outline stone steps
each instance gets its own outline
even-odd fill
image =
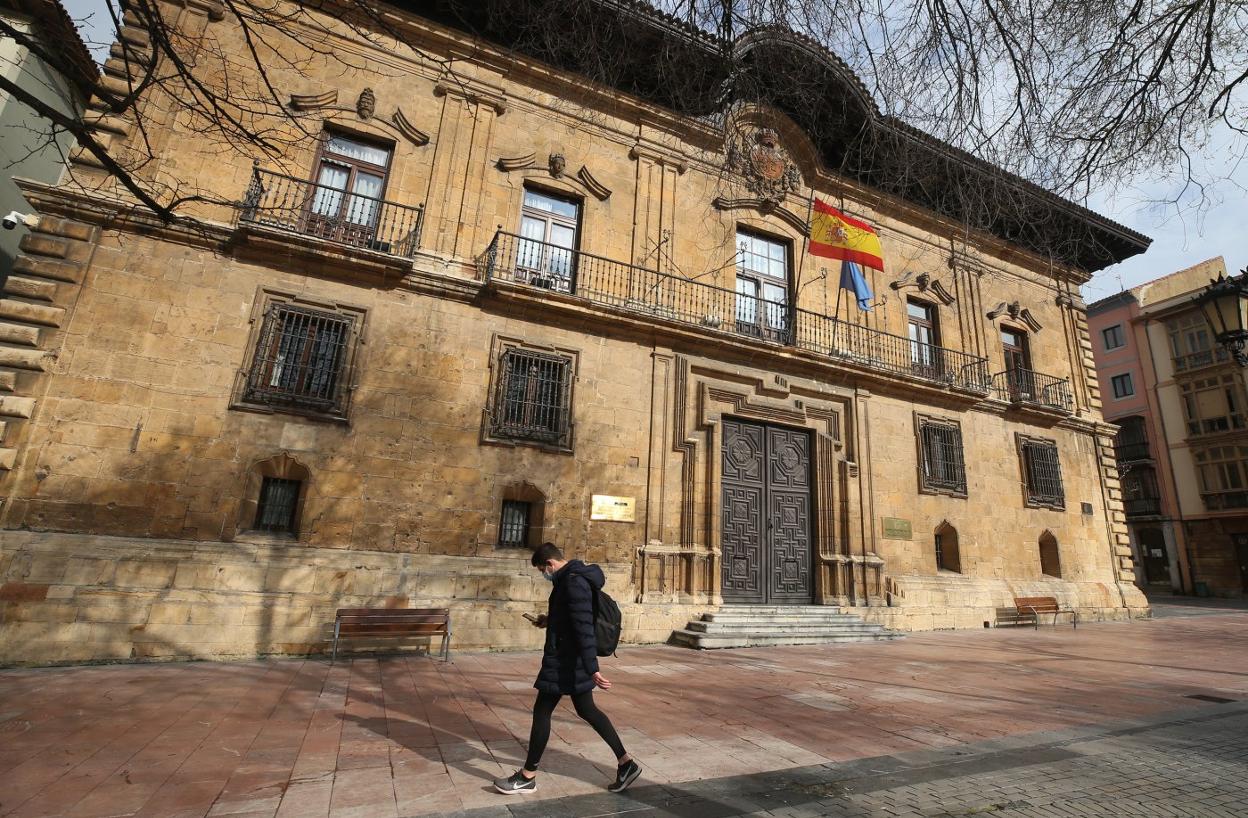
[[[829,644],[847,642],[879,641],[901,638],[902,634],[865,622],[859,617],[835,607],[815,606],[732,606],[703,614],[684,628],[673,632],[670,643],[697,649],[785,645]]]

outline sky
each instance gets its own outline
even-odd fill
[[[1141,180],[1132,187],[1099,192],[1086,204],[1090,209],[1151,238],[1153,242],[1147,252],[1096,273],[1083,288],[1084,299],[1089,303],[1217,256],[1225,257],[1228,271],[1244,269],[1248,261],[1248,161],[1240,162],[1232,155],[1230,138],[1225,134],[1215,135],[1213,157],[1200,161],[1198,168],[1207,177],[1219,180],[1202,193],[1160,172],[1154,178]],[[113,30],[104,0],[61,0],[99,61],[105,59]]]

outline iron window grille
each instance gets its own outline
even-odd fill
[[[570,389],[572,360],[567,357],[514,348],[505,350],[500,357],[500,371],[493,415],[492,432],[495,437],[514,440],[534,441],[567,448],[570,441]]]
[[[1064,489],[1062,481],[1058,450],[1055,442],[1042,440],[1024,439],[1021,443],[1021,449],[1028,505],[1052,507],[1059,509],[1064,508]]]
[[[967,487],[961,432],[958,424],[920,418],[922,489],[965,496]]]
[[[524,547],[528,545],[531,504],[523,501],[505,500],[502,507],[500,524],[499,547]]]
[[[274,302],[266,310],[256,352],[248,377],[243,400],[264,405],[292,407],[330,413],[342,411],[348,350],[354,319],[350,316]]]
[[[290,479],[270,477],[264,477],[261,486],[254,527],[256,530],[275,533],[296,533],[296,513],[302,481]]]

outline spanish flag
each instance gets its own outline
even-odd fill
[[[844,214],[815,197],[811,216],[809,252],[813,255],[837,259],[884,271],[882,252],[878,236],[873,228],[867,223]]]

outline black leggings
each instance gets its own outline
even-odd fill
[[[528,772],[535,772],[546,747],[549,738],[552,713],[561,698],[561,694],[539,692],[533,708],[533,719],[527,756],[524,767]],[[585,721],[590,724],[616,755],[617,761],[627,754],[609,718],[595,705],[591,691],[572,695],[571,698],[577,714]]]

